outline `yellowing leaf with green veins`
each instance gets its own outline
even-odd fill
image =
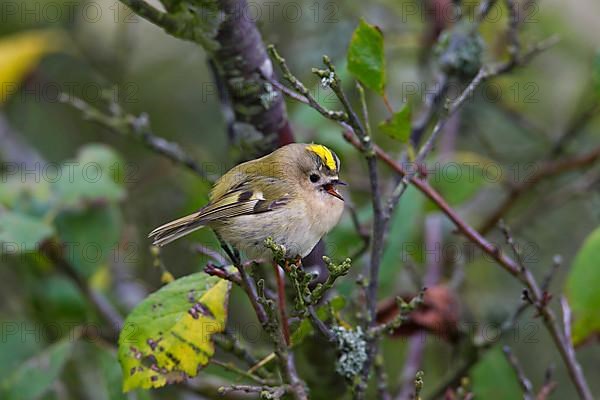
[[[383,95],[386,82],[383,36],[379,28],[361,19],[357,28],[353,33],[347,53],[348,69],[351,74],[368,88],[375,91],[381,95]]]
[[[600,335],[600,292],[598,288],[600,285],[600,259],[597,254],[600,254],[600,228],[596,228],[586,239],[582,246],[579,250],[573,262],[567,278],[565,292],[573,312],[572,333],[572,340],[574,345],[580,344],[593,335]]]
[[[39,62],[44,55],[57,49],[59,41],[57,34],[52,32],[37,30],[28,32],[11,35],[0,40],[0,103],[5,102],[8,96],[16,91],[19,85],[24,78]]]
[[[386,134],[391,137],[402,142],[407,142],[410,136],[411,130],[411,108],[409,103],[407,103],[398,111],[393,114],[391,118],[379,124],[379,129]]]
[[[169,384],[183,381],[188,377],[194,377],[214,354],[213,334],[224,331],[226,322],[228,297],[232,283],[202,272],[177,279],[150,295],[135,308],[127,318],[119,339],[119,359],[123,372],[123,392],[138,388],[157,388]]]

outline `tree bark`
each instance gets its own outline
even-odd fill
[[[233,125],[229,127],[230,140],[242,149],[243,158],[248,159],[268,153],[278,147],[294,141],[287,117],[284,100],[281,92],[270,84],[267,78],[273,77],[273,67],[260,34],[254,22],[248,16],[246,0],[221,0],[218,5],[224,14],[224,19],[220,26],[215,40],[220,44],[213,56],[217,71],[224,87],[234,116]]]

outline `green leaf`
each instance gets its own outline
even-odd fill
[[[411,113],[412,115],[410,103],[406,103],[401,109],[393,114],[391,118],[379,124],[379,129],[386,134],[391,137],[402,142],[407,142],[410,136],[411,130]]]
[[[522,393],[516,376],[512,368],[506,359],[502,351],[499,347],[495,347],[486,353],[480,361],[476,364],[471,373],[472,381],[472,391],[475,399],[495,400],[514,399],[522,398]]]
[[[600,333],[600,292],[598,288],[600,285],[600,263],[598,255],[600,252],[600,227],[592,232],[586,239],[575,257],[567,278],[565,292],[573,312],[572,338],[574,346],[580,344],[593,335]]]
[[[59,376],[66,362],[71,354],[75,342],[71,336],[49,347],[39,354],[28,360],[20,366],[10,375],[2,381],[0,393],[2,394],[1,398],[9,400],[23,400],[36,399],[45,393]]]
[[[95,364],[98,366],[103,384],[99,385],[98,386],[107,392],[106,399],[109,400],[125,400],[129,397],[121,392],[122,383],[122,377],[120,370],[116,353],[107,349],[98,349],[95,353],[96,360],[97,360]]]
[[[342,310],[345,306],[346,302],[345,297],[339,296],[332,299],[326,304],[322,305],[317,308],[316,312],[319,319],[324,320],[328,319],[330,307],[335,312]],[[297,345],[301,343],[306,337],[312,334],[314,330],[312,325],[308,319],[303,319],[298,325],[292,334],[291,339],[293,345]]]
[[[375,91],[381,95],[383,95],[386,82],[383,37],[382,33],[378,27],[369,24],[361,19],[358,26],[352,36],[347,54],[348,68],[349,72],[358,80],[370,89]]]
[[[125,173],[123,163],[118,155],[107,146],[96,144],[91,144],[80,149],[76,160],[64,163],[61,167],[61,173],[53,184],[59,201],[63,208],[83,208],[90,204],[94,204],[100,201],[107,202],[115,202],[124,198],[124,190],[119,183],[123,182]]]
[[[2,316],[3,321],[2,324],[2,340],[0,340],[0,376],[5,377],[14,372],[17,367],[29,358],[42,351],[45,345],[37,340],[23,340],[22,333],[27,329],[36,329],[36,326],[39,326],[39,322],[25,319],[11,319],[7,318],[7,314],[3,313]],[[0,387],[3,385],[0,382]]]
[[[52,226],[49,225],[41,219],[9,211],[0,213],[0,243],[4,243],[3,250],[9,251],[9,245],[15,245],[14,252],[23,253],[35,251],[40,243],[44,240],[53,235],[54,231]]]
[[[46,180],[41,179],[36,182],[37,175],[27,175],[23,172],[14,170],[3,174],[0,177],[1,182],[0,187],[0,204],[12,209],[36,214],[46,212],[51,198],[50,184]]]
[[[115,183],[124,183],[126,173],[126,165],[120,156],[110,147],[104,144],[92,143],[81,148],[78,153],[78,161],[84,165],[92,163],[98,164],[103,174],[107,174]]]
[[[64,173],[56,183],[55,187],[59,200],[63,207],[68,208],[81,208],[91,203],[101,201],[108,202],[121,200],[124,196],[124,190],[116,183],[112,179],[108,172],[102,170],[100,164],[93,162],[80,163],[78,162],[74,164],[65,164],[63,168]]]
[[[205,366],[214,353],[212,334],[224,331],[227,314],[227,304],[231,283],[216,277],[201,272],[178,279],[163,287],[149,296],[136,307],[127,318],[119,339],[119,359],[123,372],[123,390],[128,391],[135,388],[157,388],[171,383],[183,381],[189,376],[195,376],[201,367]]]

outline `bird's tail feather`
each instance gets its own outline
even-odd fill
[[[148,237],[153,239],[153,245],[159,246],[163,246],[190,233],[202,228],[206,225],[206,221],[200,218],[200,213],[196,212],[165,224],[153,230],[148,236]]]

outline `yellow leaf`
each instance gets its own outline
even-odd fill
[[[19,85],[24,78],[32,69],[36,67],[40,60],[44,55],[57,49],[59,41],[57,34],[55,32],[43,31],[28,31],[30,32],[20,33],[3,38],[0,42],[0,103],[4,103],[11,94],[15,93]]]
[[[182,381],[188,377],[195,376],[214,354],[212,335],[224,331],[227,314],[227,304],[231,283],[222,279],[202,273],[196,273],[173,281],[152,294],[136,307],[128,317],[119,338],[119,358],[124,374],[123,390],[128,391],[135,388],[156,388],[171,383]]]

